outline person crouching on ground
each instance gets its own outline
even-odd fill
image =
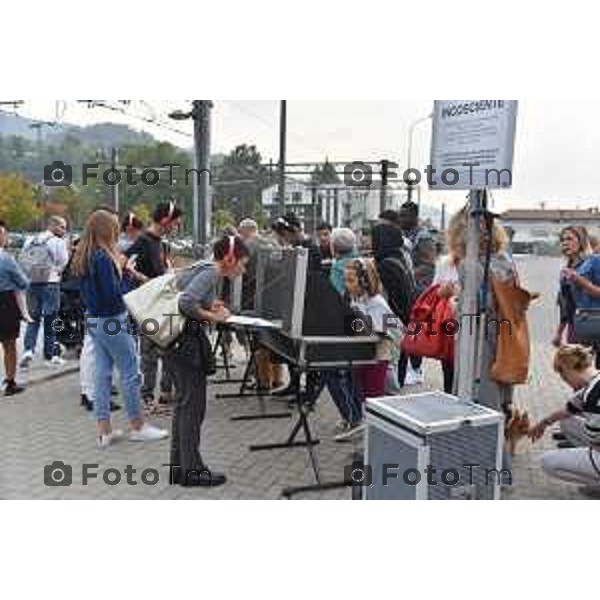
[[[357,313],[357,318],[353,323],[354,333],[361,334],[362,320],[369,321],[364,323],[364,333],[371,334],[370,330],[379,337],[376,356],[377,364],[359,367],[353,370],[355,397],[360,404],[366,398],[381,397],[385,395],[386,377],[390,360],[398,360],[401,335],[401,321],[396,317],[382,294],[382,288],[374,260],[360,258],[349,261],[346,266],[345,275],[346,290],[352,307]],[[352,424],[351,428],[363,430],[362,420]]]
[[[164,439],[168,433],[145,422],[142,415],[141,400],[141,380],[136,342],[130,331],[122,288],[123,268],[117,248],[119,229],[118,217],[108,211],[98,210],[91,215],[86,224],[85,231],[77,248],[73,264],[73,271],[82,278],[81,288],[86,308],[86,325],[96,353],[95,398],[94,406],[97,422],[97,446],[103,450],[122,437],[122,432],[111,429],[110,404],[113,366],[118,369],[129,423],[129,440],[135,442],[150,442]]]
[[[530,436],[534,442],[542,438],[547,428],[558,422],[562,432],[554,438],[562,441],[559,445],[562,449],[545,453],[542,458],[542,468],[549,476],[569,482],[583,485],[582,492],[596,496],[600,490],[600,450],[592,447],[587,426],[600,415],[600,372],[595,367],[595,357],[592,350],[580,345],[568,345],[560,348],[555,356],[554,368],[560,376],[575,392],[574,396],[567,402],[566,406],[545,418],[531,429]]]
[[[600,372],[595,366],[595,356],[593,350],[580,345],[565,345],[557,351],[554,362],[554,368],[564,382],[568,384],[575,392],[574,396],[568,401],[565,407],[544,418],[530,430],[530,438],[535,442],[542,438],[548,428],[556,423],[560,423],[560,433],[554,435],[555,440],[563,442],[562,446],[577,447],[587,445],[588,441],[584,429],[585,422],[593,414],[600,415]]]
[[[200,487],[217,486],[226,483],[225,475],[210,470],[204,463],[199,450],[201,429],[206,409],[208,363],[210,359],[210,349],[202,329],[204,323],[222,323],[231,315],[222,302],[217,301],[218,284],[223,277],[232,280],[244,274],[249,255],[247,247],[239,236],[225,236],[213,245],[214,262],[205,262],[196,267],[193,277],[184,288],[179,301],[180,311],[189,321],[181,341],[165,354],[165,359],[173,375],[175,384],[175,409],[172,422],[172,441],[170,463],[170,483],[189,487]]]

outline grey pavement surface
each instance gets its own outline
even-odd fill
[[[232,386],[211,386],[202,444],[204,458],[212,468],[225,471],[230,479],[226,486],[212,490],[170,487],[166,481],[169,441],[143,446],[124,441],[103,452],[96,450],[94,443],[94,421],[79,406],[78,374],[69,374],[59,379],[43,380],[49,374],[44,367],[35,367],[27,377],[39,381],[22,395],[11,399],[0,398],[0,421],[3,427],[0,442],[0,498],[17,499],[278,499],[284,486],[314,484],[306,449],[301,448],[252,453],[248,449],[250,444],[284,441],[293,423],[285,420],[234,422],[229,419],[238,414],[256,414],[260,408],[258,399],[216,399],[214,393],[233,390]],[[519,259],[523,282],[530,290],[542,292],[544,297],[532,309],[533,359],[530,385],[519,387],[516,396],[518,405],[528,408],[534,418],[540,417],[563,403],[568,391],[552,371],[551,364],[553,352],[549,344],[556,321],[555,284],[560,265],[556,259],[529,257]],[[539,469],[541,452],[552,447],[551,441],[547,439],[533,448],[526,442],[513,462],[514,485],[504,494],[507,499],[570,499],[581,498],[576,487],[549,480]],[[351,462],[352,445],[333,443],[332,432],[337,419],[336,409],[324,393],[310,421],[321,440],[317,453],[324,481],[337,481],[343,478],[343,467]],[[46,487],[44,483],[44,466],[59,460],[73,467],[73,485],[69,487]],[[427,387],[438,387],[441,383],[440,367],[434,362],[426,362]],[[350,499],[347,488],[297,497],[316,499]],[[82,464],[98,464],[99,478],[82,487]],[[106,469],[117,469],[123,474],[121,483],[110,487],[101,480]],[[157,469],[161,478],[157,485],[147,486],[142,481],[142,472],[147,469]],[[265,399],[267,410],[280,411],[287,406],[274,399]],[[124,471],[129,464],[137,471],[131,475],[137,486],[127,485]],[[124,428],[124,416],[117,412],[114,425]],[[154,421],[168,429],[169,417],[160,417]]]

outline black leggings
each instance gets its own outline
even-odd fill
[[[454,361],[446,361],[442,360],[441,363],[443,373],[444,385],[444,389],[445,393],[449,394],[453,394],[454,390]]]

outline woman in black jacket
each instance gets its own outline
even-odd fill
[[[417,296],[412,261],[409,254],[404,245],[404,237],[399,227],[389,223],[380,223],[372,229],[372,243],[373,253],[379,275],[390,307],[401,320],[404,325],[408,324],[412,308]],[[403,388],[409,357],[403,353],[398,363],[397,376],[398,384]]]

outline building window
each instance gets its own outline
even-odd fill
[[[302,193],[300,192],[292,192],[292,202],[295,203],[301,203],[302,201]]]

